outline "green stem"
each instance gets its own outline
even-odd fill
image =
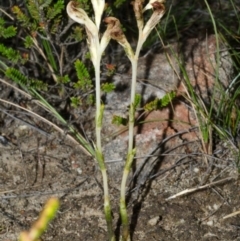
[[[126,185],[128,176],[131,169],[131,168],[135,153],[135,149],[132,149],[130,153],[128,155],[126,163],[124,168],[122,180],[121,185],[120,208],[120,212],[122,224],[122,241],[130,241],[129,225],[128,218],[126,202],[126,197],[125,199],[126,193]]]
[[[108,235],[109,241],[115,241],[115,238],[113,230],[112,219],[112,212],[111,208],[110,201],[108,186],[108,178],[104,159],[102,151],[101,136],[102,122],[104,107],[104,105],[101,105],[101,96],[100,75],[100,66],[101,54],[99,51],[98,58],[94,66],[95,70],[96,90],[96,122],[96,159],[100,168],[102,175],[103,180],[104,200],[104,208],[105,218],[107,223]]]
[[[132,73],[131,92],[131,100],[130,98],[131,103],[129,111],[129,138],[128,149],[128,153],[131,153],[133,149],[134,130],[135,116],[135,99],[136,91],[137,73],[138,60],[140,52],[143,42],[142,43],[141,38],[140,36],[139,38],[137,48],[134,57],[131,61],[132,69]],[[141,36],[141,34],[139,35]]]
[[[136,87],[137,77],[137,73],[138,59],[139,55],[143,42],[142,40],[141,42],[141,32],[139,35],[139,39],[137,47],[136,52],[133,59],[131,60],[132,70],[131,96],[130,102],[129,117],[129,132],[128,153],[127,158],[124,169],[122,179],[121,185],[120,202],[120,212],[122,223],[122,241],[130,241],[129,226],[127,210],[126,199],[126,185],[128,176],[132,166],[133,158],[134,160],[135,151],[133,143],[134,139],[134,135],[135,113],[136,109],[135,102]]]

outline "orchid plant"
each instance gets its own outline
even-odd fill
[[[102,150],[101,138],[102,120],[104,112],[104,106],[101,102],[100,73],[100,66],[101,58],[105,50],[111,39],[115,40],[124,48],[125,52],[131,63],[132,67],[132,72],[131,93],[129,113],[129,136],[128,151],[122,178],[120,197],[120,212],[122,224],[122,232],[121,241],[130,241],[129,225],[126,202],[126,185],[128,177],[136,151],[134,144],[134,129],[136,106],[136,91],[137,69],[138,60],[141,48],[152,30],[159,22],[165,13],[164,0],[150,0],[146,6],[143,6],[145,0],[136,0],[132,3],[137,23],[139,34],[137,47],[135,53],[133,50],[122,30],[120,21],[114,17],[107,17],[103,20],[108,26],[100,39],[100,32],[99,34],[102,16],[105,6],[105,0],[91,0],[95,16],[95,21],[92,21],[85,11],[79,7],[74,1],[70,1],[67,6],[67,12],[70,18],[80,24],[84,25],[87,35],[87,42],[95,72],[95,84],[96,104],[95,127],[96,133],[95,158],[101,170],[103,180],[104,198],[104,209],[108,232],[108,237],[110,241],[114,241],[115,237],[113,229],[111,209],[108,185],[108,179],[106,167]],[[152,9],[152,15],[144,25],[144,12]]]

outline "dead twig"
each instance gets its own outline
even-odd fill
[[[171,196],[164,200],[166,200],[167,201],[178,197],[181,196],[191,193],[204,189],[209,188],[213,186],[225,183],[236,179],[233,177],[227,177],[229,178],[225,178],[218,181],[214,182],[201,186],[195,188],[187,189],[176,194]]]

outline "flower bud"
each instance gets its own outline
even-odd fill
[[[83,9],[79,8],[76,7],[74,2],[72,1],[70,1],[67,5],[67,12],[70,18],[74,20],[74,21],[79,23],[85,25],[85,26],[88,30],[90,32],[94,35],[94,34],[97,35],[98,33],[97,27],[96,26],[88,16],[86,12]]]
[[[120,22],[117,18],[113,17],[108,17],[104,19],[104,22],[108,24],[107,30],[106,31],[104,35],[106,35],[103,37],[107,38],[110,36],[111,38],[115,40],[121,45],[122,45],[127,55],[130,60],[135,57],[132,49],[123,32],[121,28]]]
[[[141,31],[143,28],[144,23],[143,18],[143,4],[144,0],[136,0],[133,2],[132,3],[135,14],[136,19],[139,30]]]

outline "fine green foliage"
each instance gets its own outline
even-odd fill
[[[173,100],[176,96],[176,93],[173,91],[169,93],[164,96],[163,98],[159,99],[157,98],[152,101],[148,103],[143,107],[145,111],[149,111],[161,109],[164,107],[168,106]]]
[[[42,90],[47,91],[47,84],[46,84],[39,80],[34,79],[30,79],[28,78],[19,71],[17,69],[13,68],[8,68],[5,72],[6,77],[7,77],[23,87],[25,90],[26,88],[31,91],[32,90]]]
[[[85,36],[84,32],[84,28],[80,26],[75,26],[72,33],[71,32],[71,37],[77,41],[79,41],[79,42],[83,40],[84,40]]]
[[[60,76],[56,77],[58,78],[58,83],[63,84],[71,83],[69,82],[71,81],[68,75],[63,75],[65,76]]]
[[[39,0],[35,1],[31,0],[26,1],[26,5],[28,9],[30,17],[25,13],[17,6],[12,7],[12,11],[16,16],[17,20],[20,22],[23,27],[25,27],[29,28],[32,33],[39,30],[43,32],[44,32],[46,27],[47,27],[50,32],[51,33],[55,33],[57,30],[59,26],[61,17],[61,14],[65,6],[63,0],[59,0],[55,3],[54,4],[52,0],[45,1]],[[46,26],[45,20],[48,20],[48,22],[51,22],[51,25]]]
[[[4,76],[16,83],[25,91],[36,99],[36,103],[51,113],[62,125],[67,127],[72,136],[81,144],[84,150],[94,156],[94,151],[92,147],[80,133],[72,126],[68,125],[68,123],[50,103],[51,94],[57,95],[61,98],[65,97],[67,89],[71,94],[67,93],[69,99],[76,106],[83,99],[87,105],[91,105],[95,98],[90,94],[83,96],[86,92],[91,92],[93,87],[90,74],[85,71],[82,76],[81,82],[76,89],[69,76],[69,69],[72,77],[72,63],[76,61],[78,53],[72,54],[72,44],[76,44],[74,37],[69,29],[70,25],[65,26],[68,20],[65,13],[65,4],[63,0],[54,1],[50,0],[45,1],[41,0],[27,0],[23,5],[19,5],[12,6],[6,19],[8,19],[8,27],[5,26],[5,18],[0,18],[0,25],[2,29],[0,38],[8,37],[8,41],[3,41],[0,45],[0,69]],[[75,97],[77,91],[80,93],[79,100]],[[81,65],[81,70],[85,70],[83,61]],[[9,16],[14,21],[9,22]]]
[[[111,92],[115,89],[115,85],[112,83],[103,83],[101,86],[101,90],[106,93],[110,93]]]
[[[59,0],[52,6],[50,6],[50,3],[53,2],[49,0],[44,2],[44,7],[41,8],[47,8],[47,12],[46,14],[47,18],[51,20],[54,19],[54,26],[55,24],[57,25],[59,21],[58,16],[56,19],[56,16],[60,14],[63,10],[65,6],[63,0]],[[48,2],[48,4],[46,7],[46,3]],[[53,30],[55,30],[54,27]]]
[[[71,102],[71,106],[75,108],[79,107],[82,103],[81,99],[79,98],[81,97],[72,97],[70,98]]]
[[[112,124],[114,124],[118,126],[122,125],[127,126],[128,122],[128,119],[120,116],[114,115],[112,119]]]
[[[26,36],[24,40],[24,45],[26,48],[30,48],[33,47],[34,43],[32,37],[28,36]]]
[[[76,56],[74,55],[75,69],[77,73],[77,81],[71,80],[69,76],[69,68],[72,61],[68,52],[68,45],[71,50],[71,43],[69,46],[69,41],[79,41],[83,39],[85,35],[80,27],[76,26],[73,32],[68,31],[69,25],[65,28],[64,24],[68,21],[65,14],[65,4],[63,0],[54,1],[50,0],[45,1],[41,0],[27,0],[25,4],[26,8],[21,7],[17,5],[11,7],[11,11],[18,24],[18,28],[14,26],[5,27],[5,20],[0,17],[0,37],[4,38],[8,37],[11,44],[11,38],[15,37],[18,42],[17,50],[2,43],[0,45],[0,55],[4,61],[0,63],[0,68],[5,75],[13,81],[19,84],[27,91],[32,93],[33,89],[42,91],[51,89],[60,96],[65,95],[66,88],[80,91],[80,97],[75,97],[75,93],[71,90],[73,96],[69,96],[73,108],[83,103],[88,106],[93,104],[94,98],[91,92],[93,88],[92,79],[91,75],[88,71],[83,61],[77,60]],[[26,77],[18,70],[19,66],[22,69],[30,69],[28,77]],[[90,5],[87,0],[84,5]],[[37,78],[44,78],[44,81]],[[88,96],[84,94],[88,92]]]
[[[19,62],[19,61],[23,63],[26,61],[22,58],[22,57],[19,51],[16,50],[3,44],[4,43],[0,43],[0,56],[1,56],[8,61],[9,61],[15,64]],[[12,26],[5,27],[5,20],[2,18],[0,18],[0,39],[1,37],[5,39],[13,37],[17,35],[16,27]]]
[[[59,0],[55,1],[51,0],[46,1],[40,0],[27,0],[26,3],[27,10],[21,8],[17,5],[13,6],[11,10],[15,17],[21,28],[21,39],[19,42],[19,46],[23,45],[27,50],[34,57],[36,64],[33,68],[37,69],[41,74],[46,76],[51,75],[52,79],[48,81],[48,82],[53,80],[58,83],[58,76],[63,76],[67,74],[64,72],[63,65],[67,62],[66,58],[64,54],[67,53],[63,48],[62,37],[59,36],[63,33],[60,31],[68,31],[63,29],[63,22],[66,22],[66,18],[64,14],[65,5],[63,0]],[[66,41],[67,35],[63,37],[65,37],[63,40]],[[29,61],[28,64],[32,65],[32,61]]]
[[[5,26],[5,20],[2,18],[0,18],[0,37],[6,38],[4,39],[10,38],[15,36],[17,32],[16,29],[16,27],[12,26],[5,27],[4,24]]]
[[[134,104],[134,109],[136,109],[139,105],[140,107],[141,100],[142,98],[140,94],[136,94],[134,99],[134,103],[133,106]]]
[[[24,62],[24,60],[21,56],[19,52],[14,49],[10,47],[5,46],[4,44],[0,44],[0,55],[1,55],[9,61],[11,61],[13,63]]]
[[[35,29],[37,28],[36,24],[34,24],[30,22],[30,18],[26,16],[18,6],[14,6],[13,8],[12,6],[12,11],[15,15],[16,14],[17,19],[21,24],[24,27],[31,27],[31,29]]]
[[[14,36],[14,41],[18,41],[18,48],[16,51],[14,48],[0,44],[0,54],[4,62],[0,61],[0,67],[5,76],[21,86],[26,92],[30,94],[36,99],[38,104],[43,107],[53,115],[62,125],[67,127],[72,136],[74,136],[82,145],[83,149],[90,153],[94,156],[94,151],[92,147],[80,133],[67,123],[67,122],[49,102],[38,91],[45,92],[50,89],[54,90],[54,94],[63,94],[65,89],[65,85],[69,85],[70,79],[67,72],[69,68],[64,69],[62,64],[72,62],[63,54],[66,53],[60,45],[61,44],[59,32],[62,28],[62,21],[67,21],[63,16],[63,1],[38,1],[27,1],[26,4],[28,11],[17,6],[13,6],[11,10],[15,17],[19,27],[17,30],[18,34]],[[24,75],[19,69],[30,70],[29,75]],[[51,92],[48,93],[47,98],[51,97]],[[11,44],[11,37],[7,43]],[[39,75],[44,81],[38,79]],[[90,103],[91,98],[86,100]],[[62,51],[62,56],[58,53]],[[52,82],[56,86],[52,87]],[[32,56],[31,60],[28,58]],[[66,38],[63,39],[67,42]],[[2,25],[4,24],[2,20]]]
[[[75,84],[74,82],[74,88],[79,89],[83,89],[81,90],[86,91],[92,88],[92,82],[90,78],[90,75],[86,67],[83,63],[82,61],[78,60],[74,64],[77,75],[78,80]]]

